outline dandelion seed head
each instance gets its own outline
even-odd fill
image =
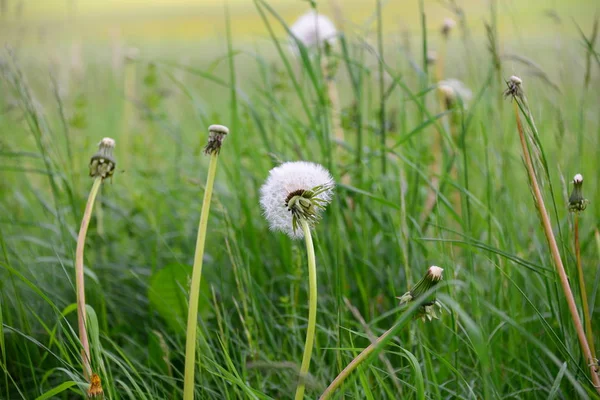
[[[290,210],[291,206],[290,201],[299,201],[303,206],[312,207],[310,213],[316,215],[312,222],[317,219],[324,208],[331,201],[335,184],[331,175],[325,168],[318,164],[302,161],[296,162],[286,162],[271,170],[265,183],[261,188],[260,204],[272,230],[282,232],[294,239],[301,239],[304,235],[302,229],[294,229],[293,212]],[[315,188],[322,188],[311,195]]]
[[[317,13],[313,10],[312,10],[299,17],[296,21],[290,28],[290,34],[308,48],[316,46],[320,46],[326,43],[333,45],[337,34],[337,31],[332,21],[327,17]],[[290,42],[290,46],[293,52],[297,54],[298,50],[295,42],[292,37]]]
[[[576,174],[573,179],[573,183],[578,184],[582,183],[583,181],[583,176],[580,174]]]
[[[433,63],[434,65],[437,60],[437,52],[434,50],[429,50],[427,53],[426,58],[427,64],[432,65]]]

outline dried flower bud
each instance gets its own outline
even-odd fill
[[[589,201],[585,199],[582,192],[583,178],[581,174],[576,174],[573,179],[573,190],[569,198],[569,211],[574,212],[579,212],[585,210]]]
[[[213,154],[217,154],[219,153],[225,136],[229,133],[229,129],[225,126],[221,125],[211,125],[209,128],[209,137],[208,142],[204,149],[204,153],[208,155]]]
[[[89,388],[87,392],[88,397],[91,398],[102,397],[103,395],[103,391],[100,377],[95,373],[93,373],[90,378],[90,384]]]
[[[116,162],[113,156],[113,152],[115,145],[115,141],[111,138],[105,137],[98,143],[99,149],[91,158],[89,166],[91,177],[100,177],[104,179],[113,175],[116,166]]]
[[[522,99],[523,95],[522,85],[522,81],[519,77],[512,75],[506,83],[507,84],[507,88],[504,93],[505,98],[506,97],[511,96],[515,98],[517,97]]]
[[[456,22],[451,18],[445,18],[441,29],[441,32],[445,39],[447,39],[452,29],[456,26]]]
[[[457,101],[460,101],[465,109],[467,104],[472,98],[472,92],[464,83],[459,80],[455,79],[446,79],[448,80],[443,80],[438,83],[438,90],[442,96],[444,100],[447,109],[449,110],[453,108],[457,105]]]
[[[443,269],[436,266],[431,266],[427,271],[425,275],[410,291],[399,297],[401,305],[414,301],[423,295],[437,284],[442,278]],[[436,308],[441,312],[441,305],[434,297],[432,300],[423,304],[420,308],[417,314],[417,318],[430,319],[437,318]]]

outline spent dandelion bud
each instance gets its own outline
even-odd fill
[[[290,34],[294,37],[290,40],[292,52],[299,53],[294,38],[303,44],[306,48],[321,46],[326,44],[333,45],[337,35],[337,31],[332,21],[327,17],[312,10],[299,17],[296,21],[290,28]]]
[[[510,96],[522,99],[523,95],[522,82],[521,78],[518,77],[513,75],[506,81],[507,87],[507,88],[504,93],[504,97],[508,97]]]
[[[445,39],[447,39],[448,38],[450,33],[455,26],[456,26],[456,22],[451,18],[445,18],[443,23],[442,25],[441,32]]]
[[[421,280],[418,281],[410,291],[406,292],[403,296],[399,297],[401,305],[409,303],[419,298],[436,285],[442,278],[443,269],[437,266],[431,266]],[[438,317],[436,312],[441,311],[441,305],[434,297],[432,300],[423,304],[420,308],[417,314],[417,317],[426,318],[430,320]]]
[[[91,157],[89,167],[91,177],[100,177],[104,179],[113,175],[116,164],[113,154],[115,143],[113,139],[107,137],[102,139],[98,145],[100,149]]]
[[[321,213],[331,201],[335,184],[329,172],[321,165],[309,162],[299,161],[297,162],[287,162],[271,170],[266,182],[261,188],[260,204],[272,230],[284,232],[293,239],[301,239],[304,235],[302,230],[298,229],[300,220],[305,220],[312,227],[319,221]]]
[[[463,108],[471,100],[473,95],[471,90],[461,81],[456,79],[446,79],[448,80],[443,80],[438,83],[438,91],[440,92],[444,99],[447,109],[452,109],[457,103],[458,100],[463,104]]]
[[[573,179],[573,189],[569,198],[569,211],[574,212],[579,212],[585,210],[589,201],[584,198],[582,190],[583,178],[581,174],[576,174]]]
[[[229,129],[225,126],[221,125],[211,125],[209,128],[209,137],[208,142],[204,149],[204,153],[208,155],[216,153],[217,154],[219,153],[225,136],[229,133]]]

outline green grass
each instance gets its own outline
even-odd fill
[[[375,399],[502,398],[597,398],[571,322],[529,188],[512,111],[483,34],[462,39],[458,29],[452,32],[444,76],[462,78],[475,94],[465,113],[456,115],[458,128],[454,140],[433,86],[433,67],[423,68],[423,50],[441,47],[438,31],[422,29],[415,19],[410,51],[397,34],[377,32],[377,13],[369,33],[354,29],[334,48],[346,143],[333,143],[328,101],[318,55],[304,51],[293,59],[278,33],[284,31],[275,6],[258,0],[254,4],[265,30],[255,45],[239,44],[230,33],[204,53],[194,53],[185,66],[171,50],[148,45],[137,62],[126,65],[134,79],[134,98],[124,97],[125,71],[111,69],[108,48],[88,45],[82,74],[69,73],[70,57],[59,58],[55,65],[23,48],[1,53],[0,121],[0,399],[79,398],[88,389],[82,375],[75,306],[74,259],[77,232],[91,183],[87,167],[98,141],[105,136],[116,138],[117,170],[113,179],[104,183],[97,201],[103,213],[91,220],[85,253],[86,281],[92,364],[101,377],[107,399],[173,399],[182,397],[187,290],[209,157],[202,155],[210,123],[224,124],[231,128],[221,151],[209,222],[200,298],[196,399],[284,399],[293,397],[302,356],[308,314],[306,253],[303,243],[270,231],[258,204],[259,189],[271,168],[282,161],[303,160],[318,162],[329,168],[337,182],[336,195],[315,231],[319,297],[315,344],[305,398],[316,398],[345,366],[370,343],[365,327],[343,300],[355,306],[376,336],[400,321],[407,321],[379,355],[370,358],[346,382],[335,398]],[[574,173],[585,176],[584,192],[591,203],[580,220],[581,250],[594,331],[600,333],[600,247],[595,236],[600,222],[600,184],[598,180],[600,57],[597,44],[588,64],[585,41],[576,25],[564,17],[562,25],[542,36],[507,41],[495,31],[501,51],[524,56],[535,65],[502,56],[500,77],[521,76],[544,152],[544,197],[576,300],[580,300],[567,199]],[[426,323],[411,320],[397,301],[432,264],[445,269],[438,297],[445,307],[441,319]],[[441,137],[441,170],[438,207],[424,224],[419,220],[432,183],[433,142]],[[583,87],[587,64],[592,72],[588,88]],[[589,21],[577,21],[589,39]],[[236,23],[223,15],[223,28]]]

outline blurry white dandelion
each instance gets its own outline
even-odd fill
[[[471,90],[461,81],[457,79],[446,79],[438,82],[438,89],[445,99],[447,105],[449,109],[460,99],[464,107],[472,99],[473,95]]]
[[[301,220],[307,221],[311,227],[320,219],[320,213],[331,201],[335,184],[329,172],[321,165],[309,162],[300,161],[296,162],[288,162],[272,169],[265,183],[261,188],[261,194],[260,203],[271,229],[285,233],[293,239],[301,239],[304,235],[303,230],[298,228]]]
[[[332,21],[327,17],[312,10],[299,17],[296,21],[290,28],[291,35],[308,48],[322,45],[326,43],[333,45],[336,39],[337,31]],[[294,53],[298,53],[297,45],[293,38],[290,41],[290,47]]]

